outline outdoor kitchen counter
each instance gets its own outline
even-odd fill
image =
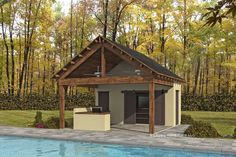
[[[102,131],[106,131],[110,130],[110,113],[108,112],[95,113],[93,112],[74,112],[74,119],[73,121],[74,125],[74,129],[81,130],[85,130]]]

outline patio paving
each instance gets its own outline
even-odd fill
[[[236,140],[230,139],[222,139],[200,138],[192,138],[183,136],[183,132],[187,126],[182,125],[172,128],[168,128],[157,133],[153,135],[150,135],[144,132],[128,130],[126,129],[132,126],[124,128],[115,127],[110,131],[105,132],[85,131],[81,131],[69,129],[64,129],[60,130],[56,129],[46,129],[26,128],[8,127],[4,126],[0,126],[0,135],[5,136],[20,136],[27,137],[46,138],[53,139],[70,140],[90,142],[103,143],[121,144],[143,146],[158,147],[167,148],[184,149],[188,149],[200,151],[215,152],[220,152],[232,154],[236,154]],[[138,128],[142,128],[139,125]]]
[[[144,133],[149,133],[149,125],[145,124],[124,124],[126,125],[121,124],[119,125],[111,125],[112,130],[121,131],[123,130],[129,132]],[[155,126],[155,131],[158,132],[163,131],[171,127],[165,126],[161,126],[157,125],[159,126]]]
[[[169,128],[163,129],[165,130],[160,130],[157,132],[155,134],[156,137],[184,137],[185,135],[184,136],[184,131],[187,129],[189,125],[180,125],[178,126]]]

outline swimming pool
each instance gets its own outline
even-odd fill
[[[56,140],[41,139],[31,138],[13,137],[5,136],[0,136],[0,157],[128,157],[132,156],[133,157],[192,157],[190,156],[199,157],[235,157],[236,155],[225,155],[218,153],[207,153],[190,151],[176,150],[156,148],[146,147],[134,147],[122,145],[99,144],[83,142]]]

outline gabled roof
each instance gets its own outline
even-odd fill
[[[174,73],[167,69],[162,66],[152,59],[141,53],[137,51],[131,49],[122,45],[112,41],[106,38],[99,36],[96,39],[90,43],[89,46],[96,44],[98,44],[97,41],[101,39],[101,38],[111,44],[125,53],[126,53],[133,58],[138,61],[145,66],[155,73],[160,74],[173,79],[181,82],[185,82],[184,79],[183,79]],[[71,61],[74,62],[75,62],[81,59],[81,54],[84,55],[86,54],[86,48],[82,51],[81,51],[80,55],[78,55],[72,59],[69,63],[64,66],[60,71],[55,74],[53,78],[60,78],[63,73],[63,69],[68,68],[71,66],[73,66],[71,63]]]
[[[165,75],[173,77],[178,79],[182,79],[183,81],[183,79],[174,73],[167,69],[161,65],[157,63],[157,62],[143,54],[139,52],[124,46],[115,42],[113,42],[109,40],[111,42],[121,49],[129,54],[134,58],[140,61],[157,72]]]

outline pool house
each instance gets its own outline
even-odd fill
[[[115,124],[125,125],[128,124],[145,124],[149,125],[149,133],[151,134],[155,133],[155,125],[172,126],[180,124],[181,118],[181,84],[184,83],[184,80],[169,70],[159,64],[152,59],[141,53],[119,44],[101,36],[99,36],[94,40],[83,50],[59,71],[54,77],[57,79],[59,87],[60,105],[60,128],[64,128],[65,91],[65,87],[70,86],[77,86],[94,88],[96,107],[86,108],[80,108],[74,109],[74,128],[84,130],[103,130],[105,131],[110,129],[110,125]]]

